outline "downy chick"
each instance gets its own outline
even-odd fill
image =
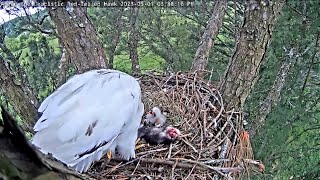
[[[146,116],[145,123],[147,124],[154,125],[156,127],[162,127],[166,121],[166,117],[164,116],[159,108],[160,107],[155,107],[151,110],[153,111],[148,112]]]
[[[177,129],[171,126],[166,127],[151,127],[141,126],[138,131],[138,138],[143,138],[147,143],[155,145],[160,144],[169,144],[175,141],[180,139],[181,132]]]

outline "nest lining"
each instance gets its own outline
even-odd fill
[[[256,166],[260,163],[253,160],[252,149],[250,143],[248,134],[244,130],[242,124],[242,114],[233,110],[227,111],[224,109],[223,100],[218,90],[211,84],[199,77],[197,73],[176,73],[168,75],[157,75],[153,73],[140,75],[140,82],[146,111],[155,106],[159,106],[166,114],[167,120],[166,125],[171,125],[179,129],[182,134],[181,140],[170,145],[155,145],[139,144],[140,148],[136,150],[136,159],[126,162],[114,160],[105,164],[105,159],[100,160],[88,174],[98,179],[129,179],[133,178],[144,179],[211,179],[218,177],[225,179],[240,178],[249,176],[249,166],[253,164]],[[205,73],[209,75],[210,71]]]

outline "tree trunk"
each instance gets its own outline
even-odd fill
[[[272,87],[264,101],[263,101],[258,114],[253,121],[253,124],[250,131],[250,135],[253,136],[257,133],[258,129],[263,125],[267,116],[270,112],[272,107],[278,102],[280,101],[280,98],[281,92],[285,84],[286,77],[288,76],[289,72],[292,67],[295,60],[294,55],[293,48],[291,48],[289,52],[285,52],[286,54],[284,59],[279,69],[275,80]]]
[[[23,122],[22,127],[24,131],[27,131],[32,132],[32,128],[37,117],[37,111],[36,107],[38,103],[38,100],[28,88],[19,83],[5,61],[0,57],[0,89],[4,94],[7,99],[8,99],[14,110],[23,120]]]
[[[239,37],[237,40],[235,50],[224,76],[221,81],[219,89],[223,96],[227,109],[235,108],[236,109],[242,109],[246,99],[258,78],[259,70],[262,63],[269,43],[271,39],[271,33],[273,29],[276,18],[279,14],[284,4],[284,1],[274,1],[270,2],[252,0],[247,3],[244,22],[240,31]]]
[[[83,179],[91,179],[91,178],[68,169],[65,165],[44,155],[39,151],[32,146],[30,144],[19,127],[14,119],[10,116],[8,112],[5,108],[1,107],[1,116],[3,121],[0,121],[0,179],[13,179],[28,180],[32,179],[35,180],[68,179],[80,180]]]
[[[9,48],[7,46],[4,41],[6,36],[5,30],[3,25],[1,28],[0,26],[0,49],[2,50],[4,55],[4,59],[8,60],[7,63],[9,60],[10,67],[15,74],[15,78],[21,80],[22,83],[25,88],[29,91],[25,93],[30,93],[30,96],[35,96],[33,91],[29,84],[26,72],[22,66],[20,66],[19,61]],[[35,100],[36,105],[38,104],[37,100]]]
[[[132,65],[132,72],[133,74],[140,73],[140,69],[138,57],[138,50],[139,34],[137,26],[137,21],[139,10],[139,8],[135,7],[133,8],[131,8],[131,12],[130,23],[130,28],[128,44],[130,57]]]
[[[116,18],[114,22],[114,31],[112,36],[112,40],[110,45],[108,49],[109,50],[108,67],[111,69],[113,69],[113,64],[115,53],[116,48],[119,42],[122,30],[123,24],[122,19],[121,19],[123,14],[124,8],[120,8],[118,11]]]
[[[66,49],[63,47],[61,47],[61,57],[59,63],[58,70],[59,68],[58,73],[58,81],[57,85],[59,86],[65,83],[67,79],[68,62],[68,58],[66,53]]]
[[[78,73],[81,73],[91,69],[106,68],[106,62],[105,64],[106,57],[103,49],[99,40],[95,29],[91,21],[87,16],[86,12],[86,8],[80,7],[72,8],[74,7],[70,7],[64,8],[61,7],[57,8],[49,8],[49,13],[56,26],[59,35],[61,40],[65,47],[72,64],[74,64]]]
[[[197,71],[205,70],[207,66],[210,51],[213,45],[214,40],[218,34],[220,28],[223,23],[223,19],[227,6],[227,0],[221,0],[216,2],[214,8],[213,7],[213,12],[210,18],[206,28],[200,40],[199,46],[197,50],[194,58],[192,64],[191,70],[194,71],[199,70]]]

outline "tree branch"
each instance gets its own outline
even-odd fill
[[[316,59],[316,55],[318,52],[319,41],[320,37],[320,33],[318,32],[317,34],[315,48],[314,52],[312,56],[310,65],[308,69],[307,74],[304,81],[302,89],[302,91],[304,91],[309,77],[310,75],[310,73]]]

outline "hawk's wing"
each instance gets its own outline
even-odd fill
[[[43,153],[49,153],[59,160],[81,172],[86,171],[94,161],[99,160],[122,132],[124,127],[128,121],[135,121],[139,124],[142,116],[141,109],[141,91],[138,82],[132,77],[119,71],[102,69],[87,72],[73,77],[43,101],[38,111],[43,114],[35,125],[33,130],[37,131],[32,140],[33,144],[40,148]]]

